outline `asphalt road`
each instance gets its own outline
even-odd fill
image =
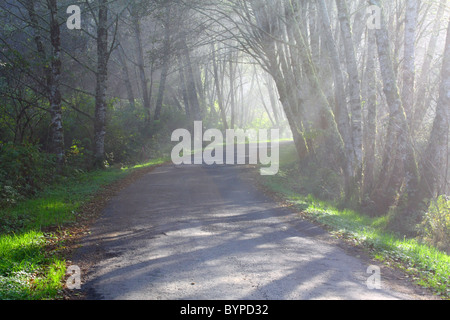
[[[297,213],[281,206],[258,191],[250,181],[242,178],[242,173],[247,169],[239,166],[173,165],[164,165],[147,174],[124,190],[109,203],[102,216],[92,228],[92,233],[84,239],[78,257],[93,255],[95,262],[83,279],[83,287],[87,299],[180,300],[246,300],[364,299],[415,299],[403,291],[393,290],[388,280],[381,275],[382,290],[370,290],[367,285],[369,262],[351,254],[340,246],[335,244],[322,229],[301,219]]]

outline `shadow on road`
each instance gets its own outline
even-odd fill
[[[110,202],[101,219],[93,226],[91,235],[84,239],[82,248],[74,261],[81,263],[89,257],[96,262],[82,285],[88,299],[162,299],[166,300],[191,299],[208,299],[212,300],[235,299],[270,300],[307,299],[408,299],[405,295],[388,290],[368,290],[366,282],[369,275],[365,273],[368,266],[323,239],[327,236],[322,229],[301,219],[293,212],[268,199],[240,177],[240,171],[246,168],[237,166],[167,165],[156,169],[122,192]]]

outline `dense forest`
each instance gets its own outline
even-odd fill
[[[199,1],[195,0],[0,0],[0,206],[10,206],[35,193],[56,178],[101,168],[136,163],[164,154],[170,147],[171,132],[178,128],[193,128],[193,121],[202,121],[207,128],[280,128],[281,137],[293,140],[298,157],[298,172],[319,184],[316,196],[334,200],[372,216],[393,215],[392,224],[401,228],[404,234],[413,236],[424,221],[444,239],[450,235],[450,217],[448,213],[449,175],[450,45],[449,0],[401,0],[389,1],[367,0],[264,0]],[[435,216],[426,215],[431,203]]]

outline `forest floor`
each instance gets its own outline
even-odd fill
[[[100,204],[91,204],[92,208],[96,208],[93,222],[74,243],[77,248],[68,264],[78,265],[82,271],[82,291],[66,291],[68,299],[191,300],[245,300],[296,300],[325,299],[366,300],[377,299],[428,300],[437,298],[425,289],[414,284],[401,272],[372,260],[364,250],[333,237],[323,228],[302,218],[299,212],[258,189],[255,177],[257,170],[248,166],[164,165],[142,172],[114,187],[110,197],[99,197]],[[369,289],[367,283],[370,276],[366,271],[371,265],[379,266],[381,271],[381,290]]]

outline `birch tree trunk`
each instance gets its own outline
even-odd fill
[[[269,75],[266,76],[266,81],[264,82],[267,88],[267,90],[269,97],[272,113],[273,111],[274,119],[275,123],[278,128],[281,128],[281,124],[280,119],[277,102],[275,97],[276,93],[274,91],[273,84],[273,80]]]
[[[171,33],[170,28],[170,6],[167,6],[166,11],[166,18],[164,38],[164,42],[163,63],[161,73],[159,88],[155,110],[155,114],[154,116],[155,120],[159,120],[162,108],[165,90],[169,67],[170,57],[170,37]]]
[[[276,60],[275,55],[275,51],[271,52],[267,50],[267,54],[271,63],[270,70],[277,86],[283,108],[286,114],[293,136],[293,138],[300,161],[302,162],[308,154],[308,149],[303,134],[304,133],[301,116],[299,112],[301,100],[298,96],[298,90],[295,79],[290,68],[288,66],[286,59],[286,54],[284,48],[281,44],[273,45],[273,51],[276,46],[279,63]]]
[[[186,34],[182,34],[181,45],[182,54],[184,57],[186,86],[190,109],[191,115],[196,122],[202,120],[202,117],[197,92],[194,74],[193,72],[193,68],[190,55],[190,50],[187,45],[186,38]]]
[[[344,189],[347,196],[350,184],[351,167],[346,148],[352,144],[346,145],[342,136],[330,103],[324,93],[322,85],[317,76],[317,68],[314,63],[313,54],[308,46],[305,27],[305,25],[298,20],[305,18],[298,14],[298,11],[304,9],[305,4],[299,1],[297,1],[286,8],[285,19],[289,43],[295,43],[295,48],[290,47],[290,58],[291,64],[298,64],[297,66],[293,66],[291,71],[292,75],[287,72],[286,63],[281,63],[283,73],[279,75],[275,78],[284,110],[292,131],[298,130],[298,152],[301,156],[304,149],[303,156],[307,155],[310,160],[314,161],[315,157],[315,151],[313,146],[312,139],[305,137],[305,130],[312,130],[305,117],[305,101],[312,102],[318,106],[319,110],[320,126],[324,133],[323,138],[329,152],[334,161],[343,172],[345,183]],[[277,61],[272,58],[270,63],[274,66],[277,66]],[[287,91],[284,92],[279,89],[286,85]],[[304,92],[307,86],[309,94],[305,96]],[[283,74],[290,75],[281,81]],[[277,56],[283,56],[280,48]],[[291,84],[296,84],[295,88],[291,88]],[[283,99],[283,94],[288,97]],[[286,100],[288,104],[286,108],[285,104]],[[331,35],[331,27],[329,30]],[[286,59],[281,59],[282,62]],[[345,101],[343,104],[346,107]]]
[[[372,195],[372,199],[377,205],[377,211],[381,214],[385,213],[393,203],[398,194],[403,183],[405,184],[405,191],[406,195],[411,196],[416,192],[418,181],[418,170],[413,147],[405,113],[402,103],[394,71],[393,61],[391,55],[390,43],[383,12],[381,15],[381,28],[376,30],[376,36],[380,68],[383,81],[385,95],[389,110],[389,120],[381,169],[378,181],[377,186]],[[369,0],[369,4],[381,7],[378,0]]]
[[[50,113],[51,117],[50,131],[51,143],[51,152],[56,155],[57,163],[59,168],[63,165],[64,159],[64,137],[62,119],[62,109],[61,105],[62,99],[60,91],[61,65],[62,67],[61,58],[61,43],[59,22],[57,17],[58,11],[57,4],[57,0],[48,0],[48,5],[50,12],[50,35],[52,48],[51,51],[51,72],[49,88]]]
[[[45,80],[43,90],[49,101],[50,109],[49,108],[50,118],[50,134],[49,151],[56,156],[58,171],[64,163],[64,137],[62,121],[61,95],[60,90],[61,64],[61,45],[59,21],[57,15],[58,13],[57,0],[47,0],[47,5],[50,15],[50,32],[51,53],[47,56],[41,33],[41,27],[39,24],[38,16],[35,10],[35,0],[26,1],[26,7],[30,19],[30,23],[34,33],[34,41],[36,45],[39,62],[42,66],[43,76]]]
[[[404,39],[403,75],[402,101],[408,120],[412,117],[414,108],[415,78],[415,49],[416,29],[418,9],[420,5],[419,0],[406,0],[405,30]]]
[[[419,191],[415,200],[421,201],[438,195],[438,181],[441,170],[447,159],[448,155],[448,151],[447,147],[448,143],[450,127],[449,128],[450,114],[449,108],[450,104],[450,20],[447,29],[447,35],[441,74],[441,82],[439,92],[439,98],[437,104],[435,117],[427,148],[422,157],[421,162],[421,179]]]
[[[105,146],[106,124],[106,107],[107,74],[108,54],[108,31],[107,27],[108,15],[108,0],[99,0],[98,5],[99,9],[98,14],[97,37],[97,68],[96,77],[95,110],[94,133],[94,166],[102,168],[105,157]]]
[[[235,79],[235,75],[236,67],[233,62],[233,53],[234,52],[230,51],[229,56],[229,70],[230,92],[230,111],[231,115],[230,124],[230,128],[233,129],[235,128],[236,112],[236,108]]]
[[[126,56],[123,48],[122,45],[119,45],[118,50],[119,50],[118,55],[119,63],[120,63],[122,67],[122,71],[124,78],[125,85],[127,93],[127,97],[130,104],[130,105],[134,106],[135,102],[135,98],[132,85],[131,83],[129,71],[126,61]]]
[[[309,38],[310,43],[311,51],[317,53],[312,56],[312,62],[316,65],[318,65],[320,57],[320,35],[319,37],[320,28],[318,22],[317,6],[315,1],[311,1],[307,4],[309,4]]]
[[[134,21],[134,26],[135,36],[137,51],[138,67],[140,80],[144,110],[146,110],[147,114],[147,118],[146,120],[149,124],[151,117],[151,107],[149,89],[149,81],[145,69],[144,53],[143,48],[141,31],[141,27],[139,18],[136,14],[132,14]]]
[[[183,100],[185,107],[185,112],[188,119],[192,120],[190,109],[189,101],[187,93],[186,83],[183,60],[179,54],[177,58],[178,62],[179,74],[180,89]]]
[[[365,138],[364,151],[363,190],[363,194],[367,196],[373,187],[374,179],[375,157],[376,143],[377,139],[376,135],[377,127],[377,86],[375,66],[376,52],[375,34],[373,30],[368,30],[367,53],[367,61],[365,74],[366,78],[365,84],[366,90],[366,99],[367,117],[364,134]]]
[[[216,87],[218,102],[221,117],[223,125],[225,130],[229,128],[228,127],[226,115],[223,103],[224,102],[223,97],[223,92],[219,78],[219,74],[214,44],[211,45],[212,49],[212,58],[214,77],[214,82]]]
[[[47,85],[43,89],[48,95],[49,91],[49,86],[51,82],[51,70],[46,60],[48,59],[44,45],[42,39],[41,28],[39,25],[38,17],[35,10],[35,0],[30,0],[25,2],[28,13],[30,20],[30,24],[33,30],[34,38],[33,37],[37,50],[37,56],[40,61],[38,62],[42,64],[42,72],[45,79],[45,85]]]
[[[346,158],[347,166],[346,170],[348,175],[353,176],[355,171],[353,171],[355,160],[355,155],[351,132],[349,115],[345,93],[344,83],[344,79],[340,65],[339,54],[332,32],[330,20],[325,0],[317,0],[322,20],[322,30],[324,33],[333,71],[334,79],[336,103],[335,114],[337,124],[343,140],[346,152]]]
[[[428,107],[425,103],[427,95],[427,91],[429,75],[436,49],[438,37],[440,31],[442,27],[442,18],[447,4],[447,0],[441,0],[437,12],[432,32],[425,57],[422,66],[420,75],[417,82],[418,85],[417,88],[416,100],[413,112],[414,113],[411,126],[411,131],[413,135],[417,129],[418,130],[427,111]]]
[[[363,143],[362,128],[362,117],[361,94],[361,83],[358,70],[354,45],[347,6],[345,0],[336,0],[338,11],[338,15],[340,23],[342,36],[344,44],[349,80],[350,107],[351,113],[351,127],[354,150],[356,159],[356,163],[353,169],[360,173],[362,162]]]

